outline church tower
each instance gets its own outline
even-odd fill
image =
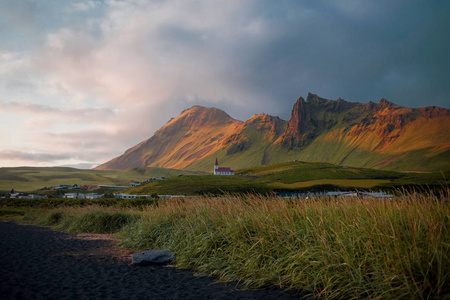
[[[219,167],[218,161],[216,157],[216,159],[214,167],[214,175],[229,175],[233,176],[234,175],[234,171],[227,167]]]
[[[214,167],[214,171],[215,170],[219,169],[219,166],[217,158],[216,159]]]

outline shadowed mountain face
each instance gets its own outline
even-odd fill
[[[216,157],[219,158],[220,163],[236,169],[292,160],[328,162],[341,165],[402,170],[429,171],[450,170],[450,110],[438,107],[412,108],[402,107],[382,99],[377,103],[370,102],[366,104],[348,102],[339,98],[335,101],[321,98],[309,93],[305,101],[301,96],[294,104],[289,122],[266,114],[255,115],[245,122],[235,120],[219,109],[195,106],[182,112],[178,117],[169,121],[150,138],[131,148],[122,155],[98,167],[102,170],[122,170],[140,167],[156,167],[211,171]]]

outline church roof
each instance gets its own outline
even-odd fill
[[[230,169],[232,168],[223,167],[220,167],[214,171],[217,172],[234,172],[234,171]]]

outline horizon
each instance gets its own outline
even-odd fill
[[[450,3],[443,1],[434,2],[408,1],[365,3],[351,0],[335,2],[321,1],[295,2],[249,1],[244,3],[236,0],[218,4],[207,1],[152,1],[148,0],[102,1],[53,1],[44,0],[28,2],[6,1],[0,3],[0,31],[2,35],[0,52],[0,167],[98,166],[122,154],[127,149],[150,137],[169,120],[193,105],[219,108],[237,120],[248,120],[253,114],[266,113],[288,121],[294,101],[312,91],[320,97],[333,100],[339,97],[350,102],[377,102],[382,98],[401,106],[413,108],[435,106],[449,109],[450,45],[447,35],[450,28]]]

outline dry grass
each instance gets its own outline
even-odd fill
[[[122,244],[135,249],[165,248],[173,250],[177,256],[176,265],[181,268],[191,268],[205,273],[216,274],[223,280],[236,280],[250,287],[275,286],[286,288],[312,291],[316,296],[328,299],[444,299],[450,296],[450,236],[449,227],[450,211],[448,202],[429,195],[414,194],[398,197],[393,200],[315,198],[306,200],[256,196],[183,198],[161,201],[158,207],[149,207],[130,217],[129,222],[116,228],[122,240]],[[88,208],[85,212],[77,211],[77,215],[87,214],[91,218],[103,218],[107,214],[91,213]],[[443,195],[438,195],[443,199],[449,195],[447,190]],[[63,217],[57,222],[64,224]],[[87,227],[79,222],[77,226]],[[87,220],[79,216],[79,220]]]

